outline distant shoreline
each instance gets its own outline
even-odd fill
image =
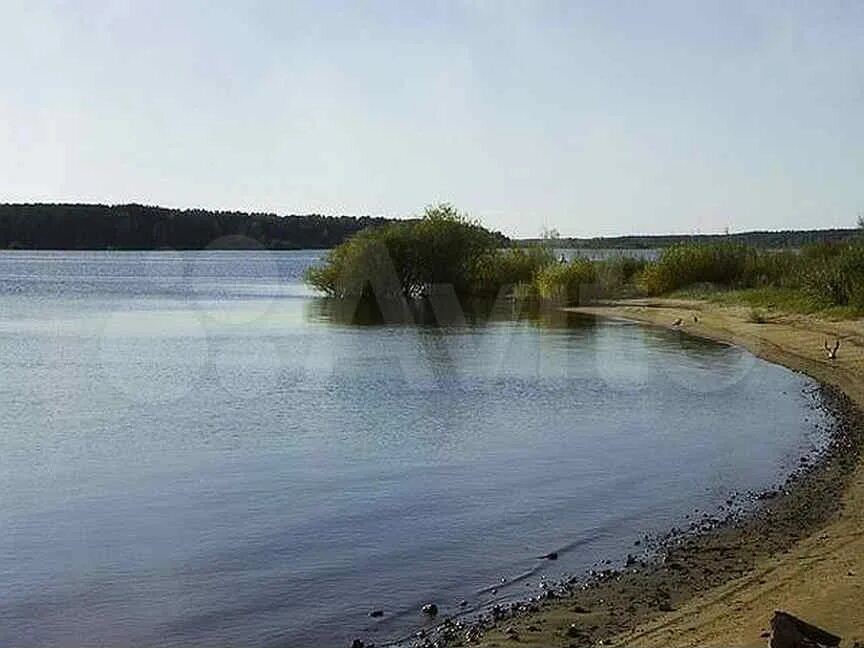
[[[861,237],[861,230],[857,228],[835,228],[830,229],[796,230],[757,230],[724,234],[673,234],[651,235],[628,235],[589,237],[563,237],[552,239],[526,238],[513,240],[516,245],[532,245],[544,243],[560,249],[601,249],[620,250],[657,249],[682,244],[703,244],[732,243],[752,246],[765,249],[796,249],[805,245],[821,242],[845,242]]]
[[[146,251],[163,249],[200,250],[226,245],[234,249],[271,249],[275,250],[332,249],[362,229],[413,219],[362,215],[358,216],[310,214],[303,215],[197,209],[182,209],[136,204],[36,203],[0,203],[0,249],[101,251],[106,250]],[[807,230],[761,230],[721,234],[620,235],[591,237],[515,238],[494,231],[502,246],[523,246],[543,244],[558,248],[607,249],[655,249],[683,243],[733,242],[764,248],[798,248],[808,243],[849,241],[862,235],[857,227]]]
[[[174,209],[136,204],[115,205],[34,203],[30,204],[0,204],[0,249],[101,251],[106,250],[148,251],[153,250],[259,249],[273,250],[326,249],[335,247],[357,232],[369,227],[381,227],[394,219],[366,216],[284,215],[196,209]]]

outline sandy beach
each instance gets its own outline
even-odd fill
[[[738,345],[765,359],[804,373],[823,384],[822,403],[840,422],[831,451],[810,466],[805,460],[779,494],[764,494],[754,513],[740,522],[722,523],[714,530],[677,540],[672,534],[660,560],[601,576],[591,587],[575,586],[503,617],[479,640],[484,646],[578,646],[595,644],[658,647],[713,646],[764,646],[773,610],[784,609],[843,637],[842,646],[858,646],[864,639],[864,469],[860,460],[864,399],[864,322],[833,321],[807,316],[768,313],[763,323],[750,322],[750,308],[724,307],[699,301],[654,299],[632,300],[572,309],[583,314],[633,320]],[[837,360],[827,359],[822,343],[842,339]]]

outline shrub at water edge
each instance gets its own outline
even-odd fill
[[[551,260],[551,252],[541,248],[501,250],[502,237],[480,225],[447,203],[427,208],[421,219],[396,223],[371,230],[364,230],[329,252],[323,264],[306,271],[306,281],[327,295],[335,297],[402,296],[413,299],[426,297],[440,286],[450,286],[458,296],[493,296],[503,287],[531,281],[538,270]]]

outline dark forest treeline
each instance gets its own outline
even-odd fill
[[[367,227],[380,227],[396,220],[377,217],[299,215],[279,216],[274,214],[194,209],[183,210],[134,204],[122,205],[66,204],[0,204],[0,248],[45,249],[101,249],[144,250],[165,248],[182,249],[202,249],[210,247],[263,247],[269,249],[330,249]],[[848,241],[860,235],[862,230],[856,228],[800,231],[759,231],[722,235],[640,235],[588,238],[528,239],[511,242],[517,245],[543,242],[558,247],[589,248],[660,248],[683,243],[733,242],[764,248],[798,248],[812,243]],[[508,239],[496,232],[501,245],[508,245]]]
[[[815,243],[830,242],[848,242],[861,236],[861,228],[844,229],[796,230],[768,231],[755,231],[727,234],[673,235],[631,235],[612,237],[580,238],[560,238],[555,240],[554,247],[569,248],[600,249],[631,249],[664,248],[680,244],[737,243],[767,249],[798,248]],[[527,239],[519,243],[539,243],[542,239]]]
[[[318,215],[282,216],[268,214],[199,210],[181,210],[139,205],[45,204],[0,204],[0,248],[43,249],[90,249],[146,250],[163,248],[184,249],[202,249],[210,247],[237,248],[262,246],[269,249],[295,249],[332,248],[362,229],[390,224],[390,219],[371,217],[327,217]]]

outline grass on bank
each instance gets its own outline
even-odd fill
[[[658,259],[650,265],[639,279],[644,294],[706,300],[723,305],[749,306],[752,312],[776,311],[805,314],[816,314],[837,320],[864,316],[864,240],[844,243],[820,243],[803,247],[799,250],[766,250],[740,245],[717,244],[704,246],[694,245],[676,246],[663,251]]]
[[[864,315],[864,311],[859,307],[847,305],[832,305],[820,299],[815,299],[800,289],[768,286],[757,288],[736,289],[717,287],[696,286],[668,293],[668,297],[680,299],[700,299],[724,306],[746,306],[756,310],[781,312],[799,314],[816,314],[831,319],[853,319]]]

